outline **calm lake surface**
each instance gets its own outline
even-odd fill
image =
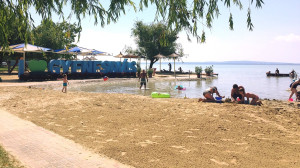
[[[96,83],[88,85],[84,85],[74,88],[70,88],[70,90],[76,90],[88,92],[122,93],[136,94],[150,96],[152,91],[161,92],[166,92],[171,94],[171,97],[183,98],[185,95],[190,98],[196,98],[203,97],[202,92],[207,88],[211,86],[216,86],[222,96],[230,97],[230,92],[233,84],[241,85],[245,87],[246,92],[257,94],[261,98],[287,100],[290,94],[289,90],[289,86],[293,79],[289,77],[267,77],[266,74],[267,71],[275,72],[276,67],[280,70],[280,73],[289,73],[293,68],[299,75],[300,69],[300,65],[224,65],[218,64],[213,66],[214,72],[219,74],[218,78],[213,78],[205,80],[191,81],[177,81],[173,80],[157,81],[151,81],[151,77],[147,86],[148,90],[138,89],[139,86],[138,79],[120,83],[111,84],[108,80],[105,84],[100,86]],[[176,62],[176,71],[180,66],[185,71],[195,71],[195,66],[200,66],[204,69],[207,65],[199,63],[180,63]],[[184,91],[180,91],[173,89],[177,85],[183,85],[187,89]],[[162,63],[160,68],[168,70],[168,63]],[[159,61],[153,66],[159,70]],[[140,67],[145,68],[145,64],[142,63]],[[172,70],[174,70],[173,63],[172,61]]]

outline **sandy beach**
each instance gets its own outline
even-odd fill
[[[300,103],[274,100],[263,100],[263,106],[256,106],[228,103],[198,103],[196,99],[154,99],[144,96],[125,94],[99,93],[71,92],[65,94],[61,92],[61,81],[52,81],[48,82],[18,83],[16,85],[5,83],[0,83],[0,104],[2,109],[72,140],[98,153],[135,167],[155,168],[162,167],[292,167],[300,167]],[[70,81],[71,85],[79,84],[83,81]],[[120,79],[110,79],[120,83]]]

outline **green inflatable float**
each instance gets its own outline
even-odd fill
[[[151,95],[152,98],[170,98],[170,94],[166,93],[152,92]]]

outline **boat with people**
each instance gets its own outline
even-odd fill
[[[267,72],[266,73],[267,77],[273,76],[272,77],[274,76],[275,77],[289,77],[294,78],[295,77],[295,73],[291,72],[292,73],[272,73],[269,71]]]

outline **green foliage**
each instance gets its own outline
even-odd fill
[[[23,168],[23,166],[19,166],[17,162],[11,158],[7,152],[0,146],[0,167],[3,168]]]
[[[43,46],[54,49],[62,49],[66,47],[70,47],[71,44],[75,42],[75,38],[81,31],[81,27],[77,26],[75,23],[73,24],[68,23],[64,21],[60,23],[55,23],[51,20],[47,19],[42,21],[40,25],[33,29],[33,39],[36,45]]]
[[[137,68],[137,72],[140,73],[141,71],[141,67],[138,66]],[[137,65],[138,65],[138,64],[137,63]]]
[[[132,0],[111,0],[108,8],[104,8],[101,4],[100,0],[79,0],[81,1],[71,0],[60,1],[58,0],[30,0],[22,1],[0,0],[0,46],[8,47],[9,43],[9,35],[11,30],[27,43],[31,36],[28,32],[33,26],[34,21],[31,17],[31,12],[39,14],[42,18],[42,20],[51,18],[53,12],[64,19],[66,15],[67,17],[75,16],[78,21],[78,25],[81,25],[81,19],[87,16],[90,16],[94,18],[96,24],[100,23],[103,26],[112,22],[116,22],[122,14],[126,14],[126,10],[130,10],[128,6],[133,8],[136,11],[142,10],[151,4],[156,6],[156,19],[161,18],[166,22],[168,29],[176,31],[184,30],[198,39],[197,41],[205,42],[204,36],[199,36],[198,28],[205,27],[211,28],[213,20],[220,15],[219,6],[223,5],[228,8],[232,8],[232,6],[237,6],[240,10],[244,9],[241,0],[220,0],[224,3],[218,3],[218,0],[196,0],[192,1],[182,0],[173,0],[169,1],[161,0],[140,0],[139,7],[138,9]],[[243,2],[250,6],[254,4],[257,8],[261,8],[264,3],[263,0],[251,0]],[[247,25],[249,30],[253,29],[251,18],[249,9],[248,11]],[[63,8],[66,4],[70,4],[71,11],[67,10],[64,11]],[[14,21],[18,21],[18,28],[14,30],[14,25],[11,23],[17,23]],[[198,24],[202,22],[207,24]]]
[[[148,75],[153,74],[153,69],[151,68],[150,67],[147,71]]]
[[[153,64],[159,60],[160,59],[153,57],[159,53],[166,56],[176,52],[178,48],[179,52],[183,53],[183,49],[180,45],[176,43],[178,33],[179,32],[175,31],[168,30],[167,26],[161,23],[147,25],[141,22],[142,21],[137,21],[139,22],[136,22],[133,29],[132,30],[132,34],[135,38],[135,39],[136,44],[137,42],[138,48],[134,53],[141,56],[146,56],[147,59],[150,60],[150,68],[152,68]]]
[[[204,69],[204,70],[207,75],[211,75],[214,71],[213,69],[213,65],[211,66],[209,66]]]
[[[201,66],[199,67],[200,66],[196,66],[195,69],[195,73],[200,74],[201,74],[203,70]]]
[[[77,37],[81,31],[81,27],[76,25],[75,23],[73,24],[68,23],[64,21],[60,23],[54,23],[52,20],[46,19],[42,21],[40,25],[35,28],[32,32],[33,35],[33,39],[36,45],[43,46],[45,46],[49,48],[56,49],[70,48],[76,46],[71,44],[75,42],[76,35]],[[68,55],[62,54],[64,55],[53,53],[48,53],[43,55],[44,59],[48,61],[52,59],[56,59],[62,57],[68,59],[70,59],[72,55]]]
[[[151,68],[150,67],[147,71],[148,74],[152,74],[153,73],[153,69]]]

